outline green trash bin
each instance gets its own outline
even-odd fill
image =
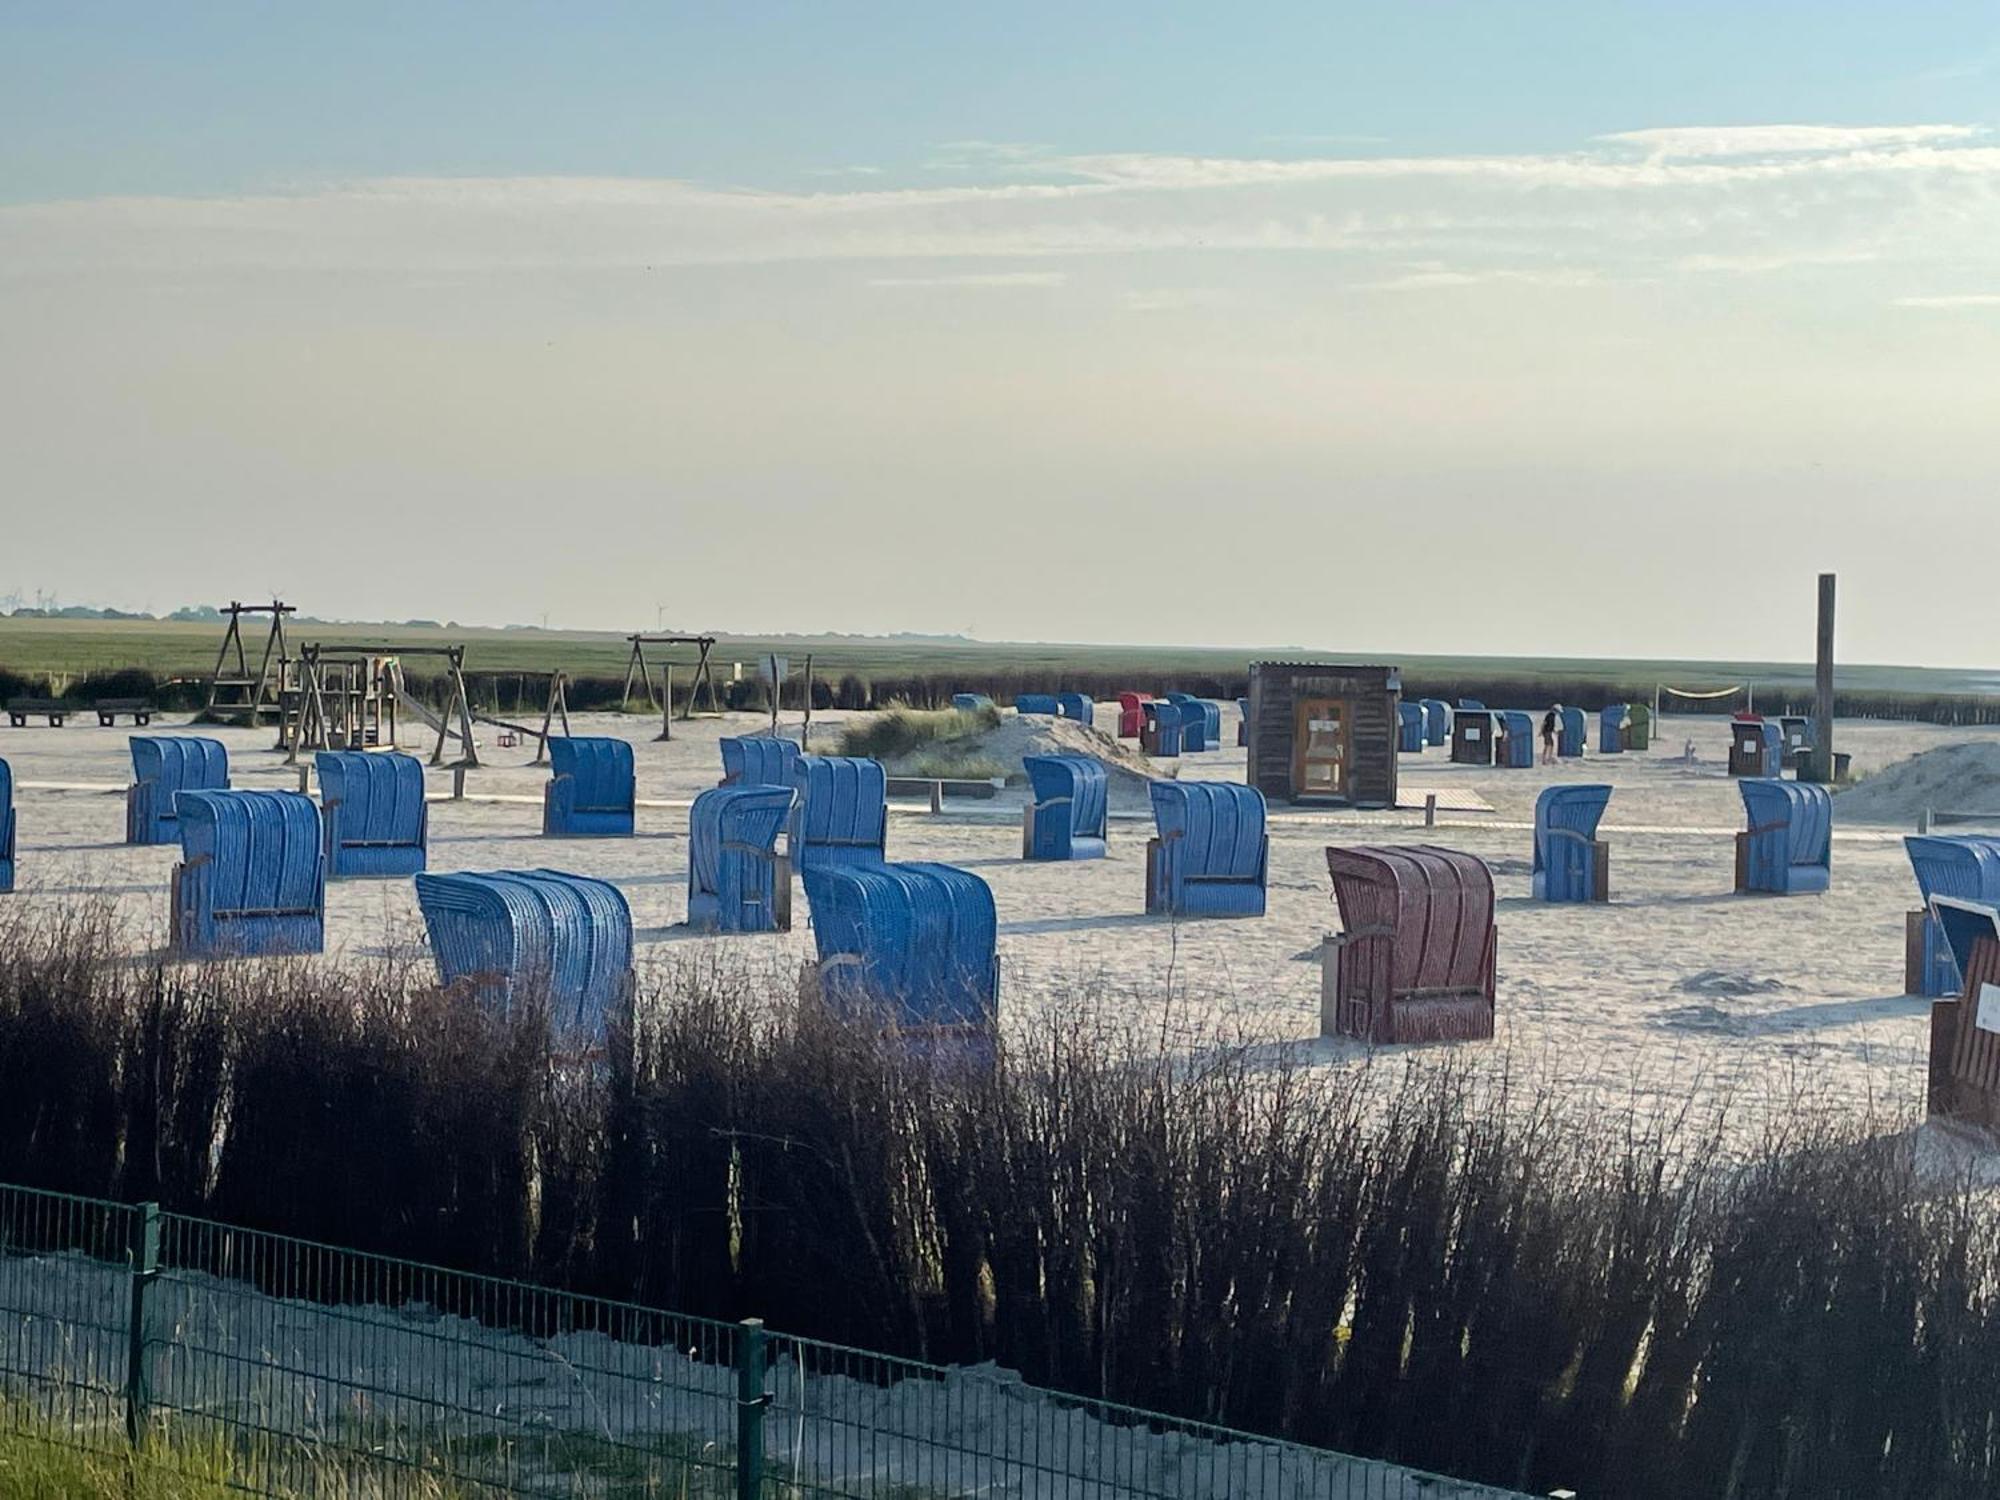
[[[1630,708],[1625,733],[1625,742],[1627,750],[1640,751],[1649,749],[1653,722],[1652,710],[1645,704],[1633,704]]]

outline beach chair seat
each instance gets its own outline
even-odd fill
[[[804,755],[795,763],[793,790],[798,794],[790,812],[788,847],[792,869],[802,876],[809,870],[846,865],[878,865],[886,860],[887,780],[882,764],[870,758]]]
[[[1558,737],[1557,752],[1559,758],[1580,758],[1586,753],[1588,734],[1588,721],[1583,709],[1571,706],[1564,706],[1558,716]]]
[[[1164,700],[1176,706],[1180,715],[1180,750],[1184,753],[1198,753],[1214,748],[1206,705],[1199,699],[1190,694],[1175,692],[1166,694]]]
[[[1953,970],[1962,976],[1962,996],[1933,998],[1930,1010],[1927,1113],[1957,1121],[1992,1135],[2000,1131],[2000,908],[1989,902],[1940,894],[1929,898],[1929,915],[1950,955]]]
[[[633,744],[612,736],[553,736],[547,741],[552,773],[544,794],[543,833],[555,837],[627,837],[635,832],[636,781]]]
[[[1018,716],[1057,716],[1059,712],[1058,700],[1054,694],[1017,694],[1013,704]]]
[[[630,1004],[633,985],[633,932],[629,904],[616,886],[593,878],[547,869],[484,872],[422,873],[415,876],[416,892],[442,985],[465,987],[476,1001],[505,1018],[525,1003],[545,1004],[552,1036],[565,1047],[601,1047],[615,1018]]]
[[[1023,757],[1023,765],[1030,782],[1032,803],[1024,810],[1023,859],[1053,861],[1100,858],[1107,853],[1108,803],[1108,775],[1103,763],[1087,755],[1036,755]]]
[[[1166,700],[1152,700],[1143,705],[1144,721],[1140,738],[1142,752],[1155,758],[1177,758],[1182,753],[1184,716],[1180,705]]]
[[[1452,710],[1449,704],[1441,699],[1422,699],[1420,704],[1425,716],[1425,739],[1427,747],[1445,746],[1449,743],[1451,734]]]
[[[156,845],[178,843],[179,835],[175,809],[177,795],[182,791],[221,790],[229,788],[228,751],[221,741],[206,737],[178,736],[131,736],[128,741],[134,767],[134,781],[126,796],[126,843],[137,845]]]
[[[1749,827],[1736,835],[1736,889],[1739,893],[1808,894],[1825,892],[1830,886],[1832,802],[1826,787],[1771,778],[1753,778],[1738,781]]]
[[[318,752],[315,762],[329,878],[405,876],[425,869],[427,862],[428,816],[422,763],[413,756],[397,752]]]
[[[1543,790],[1536,802],[1531,892],[1537,899],[1554,903],[1608,901],[1608,847],[1596,838],[1598,824],[1611,796],[1612,787],[1602,784],[1553,787]]]
[[[700,930],[739,933],[789,931],[791,924],[791,878],[789,858],[776,852],[776,842],[789,817],[796,794],[790,787],[745,786],[708,789],[696,797],[690,812],[688,924]]]
[[[1492,877],[1485,864],[1471,854],[1433,846],[1328,847],[1326,854],[1343,929],[1323,943],[1321,1032],[1381,1044],[1490,1039],[1494,1035],[1496,934]]]
[[[1265,799],[1256,789],[1232,783],[1156,781],[1149,786],[1157,834],[1147,845],[1146,912],[1175,917],[1257,917],[1265,914],[1268,859]]]
[[[1943,896],[2000,906],[2000,837],[1980,835],[1914,835],[1904,839],[1923,905],[1907,915],[1905,927],[1905,993],[1930,998],[1949,997],[1961,993],[1962,977],[1951,947],[1931,909],[1932,897]]]
[[[1121,739],[1137,739],[1141,737],[1145,721],[1144,707],[1147,700],[1140,693],[1122,692],[1116,697],[1119,704],[1119,716],[1117,737]]]
[[[902,1041],[931,1055],[991,1060],[998,1015],[997,917],[990,888],[977,875],[951,866],[929,863],[886,863],[869,866],[828,866],[806,870],[803,880],[811,911],[817,961],[807,979],[812,991],[840,1016],[879,1023]]]
[[[1650,748],[1653,725],[1653,715],[1649,704],[1630,704],[1624,732],[1625,748],[1631,751],[1644,751]]]
[[[1728,764],[1730,776],[1756,778],[1778,778],[1784,769],[1784,738],[1782,726],[1778,723],[1750,716],[1740,716],[1731,722],[1732,738]]]
[[[316,954],[323,951],[325,871],[323,832],[319,811],[309,797],[293,791],[186,790],[176,793],[176,832],[183,856],[171,875],[169,945],[180,958],[207,958]]]
[[[1456,764],[1491,765],[1494,757],[1494,715],[1482,707],[1467,708],[1462,705],[1453,712],[1450,760]]]
[[[1609,705],[1599,712],[1599,737],[1598,750],[1600,754],[1611,754],[1622,753],[1626,748],[1626,726],[1629,713],[1628,705],[1620,703]]]
[[[1532,768],[1535,764],[1535,728],[1532,715],[1520,710],[1503,710],[1492,713],[1495,729],[1493,748],[1494,765],[1513,769]]]
[[[1399,735],[1398,748],[1400,753],[1420,753],[1425,747],[1425,733],[1426,715],[1420,704],[1405,702],[1398,705],[1399,725]]]

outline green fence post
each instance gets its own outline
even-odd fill
[[[764,1472],[764,1413],[772,1398],[765,1388],[767,1365],[764,1324],[760,1319],[745,1319],[738,1326],[736,1361],[738,1390],[737,1413],[737,1500],[762,1500]]]
[[[129,1247],[131,1273],[128,1336],[128,1364],[125,1389],[126,1423],[129,1443],[136,1448],[143,1446],[146,1426],[148,1395],[144,1361],[146,1304],[148,1292],[159,1273],[160,1209],[156,1202],[139,1204],[131,1225],[132,1242]]]

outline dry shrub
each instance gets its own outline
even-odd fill
[[[1173,1046],[1132,1036],[1082,1004],[1015,1034],[990,1073],[930,1065],[791,1000],[791,976],[703,949],[643,977],[637,1023],[599,1067],[550,1058],[535,1025],[492,1022],[402,971],[288,963],[152,968],[122,964],[88,933],[12,930],[0,953],[0,1177],[95,1194],[152,1195],[185,1212],[726,1318],[755,1314],[790,1332],[943,1361],[997,1360],[1038,1382],[1538,1491],[1649,1497],[1974,1496],[2000,1482],[1996,1228],[1986,1193],[1922,1176],[1908,1137],[1801,1111],[1782,1117],[1761,1150],[1725,1154],[1715,1128],[1621,1111],[1435,1055],[1334,1070],[1270,1049]]]

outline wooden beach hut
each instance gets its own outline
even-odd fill
[[[1396,801],[1401,682],[1397,667],[1270,661],[1250,665],[1246,780],[1269,800],[1371,808],[1392,807]]]

